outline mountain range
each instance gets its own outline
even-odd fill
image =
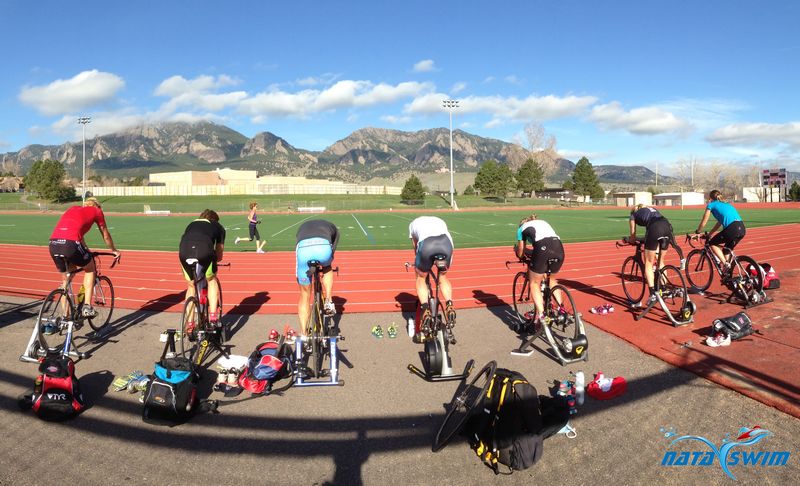
[[[362,181],[377,177],[387,177],[406,172],[434,172],[448,169],[450,161],[450,132],[445,127],[411,132],[378,128],[361,128],[321,151],[312,151],[295,147],[274,133],[262,132],[250,138],[226,126],[208,122],[173,122],[140,126],[86,140],[86,170],[91,174],[113,177],[146,176],[150,173],[183,170],[209,170],[222,167],[257,170],[259,174],[284,175],[302,175],[313,177],[335,178],[347,181]],[[477,172],[481,164],[490,159],[507,164],[515,171],[531,154],[519,145],[476,135],[460,130],[453,130],[454,168],[456,172]],[[72,176],[80,176],[82,168],[82,142],[58,145],[29,145],[18,151],[2,154],[3,167],[18,167],[24,174],[36,160],[51,159],[61,161]],[[628,166],[598,165],[593,167],[602,182],[650,184],[655,180],[655,174],[644,166]],[[574,169],[574,163],[566,159],[558,159],[552,181],[563,181]],[[672,178],[660,176],[658,181],[668,185]]]

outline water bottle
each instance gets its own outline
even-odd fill
[[[577,413],[575,397],[574,396],[570,394],[571,395],[567,395],[567,404],[569,408],[569,413],[570,415],[575,414]]]
[[[680,268],[681,270],[685,270],[685,266],[686,260],[687,259],[684,258],[680,259]]]
[[[37,396],[41,394],[42,388],[43,379],[42,375],[40,375],[36,377],[34,387],[34,395]]]
[[[84,303],[85,299],[85,288],[82,284],[77,295],[77,301],[78,305]]]

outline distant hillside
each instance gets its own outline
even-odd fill
[[[378,128],[359,129],[320,152],[298,149],[271,132],[261,132],[250,138],[228,127],[208,122],[193,123],[166,123],[140,126],[112,134],[96,137],[86,141],[86,161],[90,174],[115,177],[146,176],[150,173],[183,170],[207,170],[219,167],[256,170],[261,174],[300,175],[335,178],[350,181],[361,181],[409,172],[429,173],[450,169],[450,134],[448,129],[440,128],[410,132]],[[453,154],[456,173],[477,172],[481,164],[489,159],[508,164],[514,171],[529,157],[528,151],[518,145],[455,130],[453,134]],[[57,146],[30,145],[17,152],[2,154],[3,163],[20,165],[24,174],[36,160],[51,159],[61,161],[72,176],[79,177],[82,169],[82,143],[65,143]],[[643,167],[594,166],[602,182],[617,183],[651,183],[655,177],[651,171]],[[572,161],[560,158],[552,181],[564,181],[576,166]],[[669,178],[660,177],[660,183],[669,184]]]

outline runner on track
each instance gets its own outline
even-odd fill
[[[746,229],[738,212],[732,205],[724,200],[719,190],[712,190],[709,195],[708,202],[701,221],[694,233],[701,233],[712,213],[717,222],[709,233],[713,233],[722,227],[722,231],[713,236],[709,241],[711,248],[718,260],[724,264],[726,270],[731,265],[726,259],[722,249],[723,243],[726,248],[732,250],[743,239],[746,233]]]
[[[237,236],[234,243],[238,245],[240,241],[253,241],[254,238],[256,242],[256,253],[265,253],[263,249],[267,242],[266,240],[262,241],[256,225],[261,223],[256,214],[258,207],[258,203],[254,201],[249,204],[250,210],[248,215],[249,231],[249,238],[241,238]]]
[[[198,218],[191,222],[186,228],[180,242],[179,249],[179,258],[187,285],[186,299],[194,295],[194,285],[191,275],[194,275],[194,267],[186,263],[186,258],[197,258],[200,264],[205,270],[205,274],[208,284],[209,323],[216,323],[220,317],[216,312],[219,295],[219,287],[217,274],[217,263],[223,261],[224,245],[226,233],[224,228],[219,222],[219,215],[214,211],[206,208]],[[195,325],[191,321],[187,326],[187,330],[191,331]]]
[[[636,225],[646,227],[644,242],[644,274],[649,291],[650,299],[656,299],[654,287],[654,266],[656,262],[656,251],[659,246],[659,238],[668,236],[670,241],[661,243],[662,256],[659,268],[663,267],[666,253],[670,245],[677,247],[674,238],[672,225],[656,208],[638,204],[631,209],[629,218],[630,236],[627,241],[631,245],[636,245]],[[642,303],[634,303],[634,306],[638,306]]]
[[[536,214],[532,214],[521,220],[517,232],[517,240],[515,248],[516,256],[521,259],[528,256],[528,275],[531,287],[535,310],[535,321],[542,322],[544,315],[544,307],[541,289],[541,283],[547,271],[549,259],[559,259],[550,266],[551,274],[557,274],[563,264],[565,255],[562,242],[549,223],[542,220],[538,220]],[[555,278],[551,278],[550,283],[551,288],[558,283]],[[558,295],[554,295],[557,301],[561,302],[560,291]],[[525,248],[528,242],[533,247],[529,250]]]
[[[339,231],[335,225],[325,220],[307,220],[299,227],[296,236],[296,275],[300,290],[300,298],[298,304],[298,316],[300,323],[301,334],[307,335],[307,327],[311,310],[311,287],[310,272],[314,270],[309,268],[308,261],[317,260],[323,267],[323,273],[321,281],[324,300],[324,311],[326,315],[331,316],[337,312],[332,300],[333,274],[331,267],[339,238]]]
[[[429,296],[425,278],[432,267],[434,255],[441,254],[446,256],[447,270],[451,266],[454,247],[453,241],[446,224],[441,218],[429,216],[421,216],[412,221],[409,226],[409,238],[412,240],[415,252],[416,291],[423,312],[420,325],[421,333],[424,337],[429,331],[432,323],[432,314],[429,305]],[[445,270],[439,272],[439,279],[441,291],[445,300],[445,318],[451,326],[455,324],[456,316],[452,300],[452,287]],[[409,333],[413,335],[413,330],[409,327]],[[418,342],[421,336],[414,336]]]
[[[95,197],[88,197],[81,206],[72,206],[61,216],[50,237],[49,250],[57,269],[62,275],[64,287],[66,286],[67,272],[72,272],[79,268],[84,268],[83,287],[87,296],[93,296],[95,277],[95,264],[90,252],[84,240],[84,235],[96,224],[108,248],[118,257],[120,253],[116,248],[106,224],[101,205]],[[81,314],[85,317],[95,317],[97,314],[91,304],[91,297],[86,299],[88,304],[83,306]],[[65,267],[62,257],[66,258],[70,268]]]

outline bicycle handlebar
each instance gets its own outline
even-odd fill
[[[114,258],[111,265],[110,266],[112,269],[120,262],[121,258],[121,254],[117,253],[103,251],[101,252],[91,252],[93,258],[95,258],[99,256],[113,256]]]
[[[696,246],[694,242],[700,239],[708,241],[709,236],[708,232],[701,233],[703,234],[697,233],[686,233],[686,242],[693,248],[697,248],[700,246]]]
[[[505,265],[507,269],[510,266],[508,265],[517,263],[519,264],[523,264],[527,265],[528,263],[528,259],[526,258],[521,258],[513,261],[509,260],[505,261]]]

